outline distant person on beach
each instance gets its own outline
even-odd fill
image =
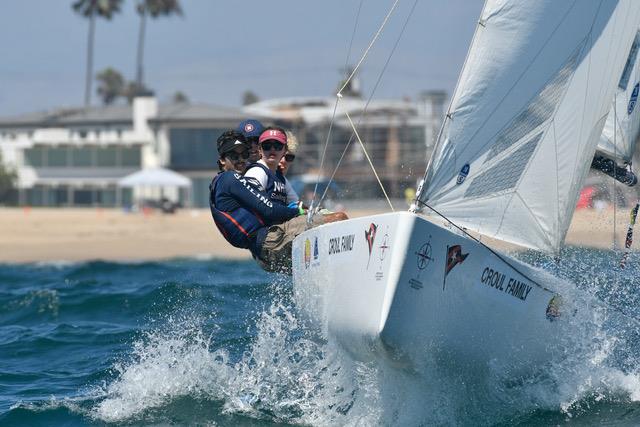
[[[249,159],[250,163],[257,162],[260,158],[259,142],[258,142],[260,134],[264,131],[264,126],[260,121],[253,119],[248,119],[241,122],[238,126],[236,130],[244,135],[249,145],[249,152],[250,156]]]

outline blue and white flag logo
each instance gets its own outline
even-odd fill
[[[636,104],[638,96],[640,89],[640,83],[637,83],[634,87],[634,88],[631,95],[627,110],[629,116],[632,113]]]
[[[470,168],[469,164],[465,164],[460,171],[457,178],[456,183],[457,185],[461,185],[465,180],[469,173],[470,169]]]

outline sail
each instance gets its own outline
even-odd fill
[[[426,205],[461,226],[498,239],[549,252],[558,252],[571,220],[578,193],[586,175],[600,137],[614,93],[636,31],[640,25],[640,3],[635,0],[538,0],[534,1],[506,0],[487,0],[432,158],[418,193],[418,209],[427,215],[434,214]]]
[[[640,63],[637,52],[640,48],[640,30],[635,36],[619,81],[613,101],[597,148],[597,152],[620,163],[630,163],[640,131],[640,108],[636,108],[637,99],[640,91]]]

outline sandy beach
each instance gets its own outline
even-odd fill
[[[45,261],[124,260],[147,260],[192,257],[238,259],[250,258],[248,251],[232,248],[221,236],[213,223],[208,210],[184,210],[170,216],[155,212],[149,214],[124,212],[120,210],[100,209],[42,209],[2,208],[0,212],[0,263],[21,263]],[[613,209],[598,210],[585,210],[576,211],[566,240],[568,244],[601,248],[611,248],[613,244],[614,220]],[[629,219],[628,208],[619,208],[616,213],[616,241],[619,248],[623,245]],[[357,210],[347,209],[352,217],[387,211],[383,206]]]

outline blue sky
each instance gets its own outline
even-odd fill
[[[230,106],[240,106],[242,93],[249,88],[263,99],[284,96],[311,96],[332,94],[340,78],[339,69],[344,66],[360,0],[226,0],[181,0],[184,17],[161,18],[148,24],[145,54],[145,83],[155,90],[161,101],[166,101],[179,89],[193,101]],[[0,117],[59,107],[78,106],[83,103],[86,46],[88,23],[71,10],[72,0],[22,0],[6,2],[0,17]],[[453,89],[482,7],[481,0],[419,0],[375,98],[414,97],[424,89]],[[97,24],[94,64],[95,72],[110,66],[120,71],[130,80],[134,77],[138,21],[133,0],[125,0],[123,12],[110,21],[99,20]],[[403,0],[362,68],[361,79],[365,94],[369,93],[398,36],[414,0]],[[394,1],[390,0],[364,0],[351,54],[351,63],[358,59]],[[94,84],[93,104],[99,104]]]

